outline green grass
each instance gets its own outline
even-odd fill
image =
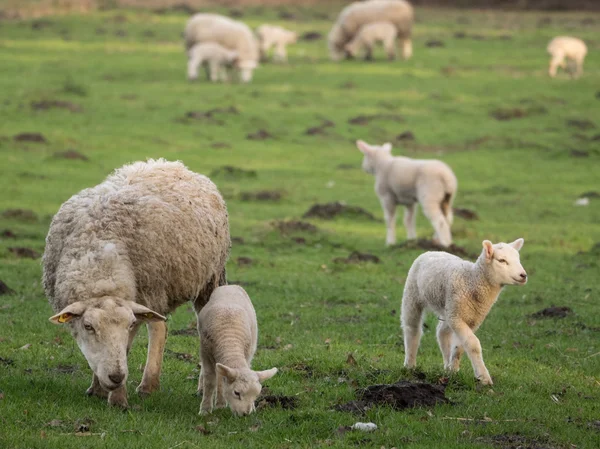
[[[486,448],[496,435],[514,434],[555,447],[599,448],[600,432],[588,424],[600,418],[599,252],[590,250],[600,239],[598,198],[585,208],[573,205],[581,193],[600,189],[600,126],[600,35],[596,26],[582,23],[589,15],[418,10],[414,56],[409,62],[373,62],[329,63],[324,40],[291,46],[289,65],[264,64],[250,85],[188,84],[180,36],[185,15],[111,11],[85,16],[51,17],[47,26],[33,30],[31,21],[0,23],[0,210],[19,208],[34,210],[38,218],[32,222],[0,217],[0,231],[10,229],[18,238],[0,238],[0,279],[17,292],[0,300],[0,448],[58,448],[101,447],[138,448],[339,447]],[[130,359],[130,408],[126,413],[84,395],[92,374],[69,332],[46,321],[52,313],[40,286],[41,261],[15,257],[9,247],[29,247],[41,253],[50,218],[70,195],[97,183],[122,163],[150,158],[180,159],[193,170],[207,174],[226,164],[257,171],[256,178],[213,177],[228,201],[232,235],[244,239],[234,244],[228,270],[230,281],[244,283],[258,311],[260,334],[255,369],[279,367],[281,372],[266,384],[272,393],[299,398],[296,410],[261,409],[250,417],[236,418],[223,409],[206,418],[198,417],[199,399],[195,397],[198,341],[192,336],[169,336],[168,350],[194,354],[193,364],[166,353],[161,391],[142,401],[133,392],[145,359],[145,331],[138,337]],[[361,417],[332,410],[335,405],[354,398],[354,388],[414,377],[402,368],[403,353],[398,314],[404,279],[419,249],[384,249],[384,223],[360,219],[312,220],[319,232],[282,234],[272,226],[272,220],[298,219],[315,202],[345,201],[383,217],[369,176],[360,171],[360,154],[352,142],[358,138],[380,144],[409,129],[417,138],[411,145],[395,144],[394,154],[443,159],[455,170],[459,183],[457,206],[476,210],[479,221],[456,220],[453,232],[456,243],[478,254],[483,238],[503,242],[525,237],[521,261],[531,277],[526,287],[508,287],[478,333],[495,386],[489,390],[477,388],[468,359],[446,389],[452,405],[402,411],[378,408]],[[575,34],[590,42],[584,77],[577,81],[547,77],[546,43],[557,34]],[[250,9],[244,18],[253,27],[268,20],[301,31],[328,31],[330,22],[299,8],[300,22],[280,22],[276,10]],[[444,375],[434,333],[436,318],[429,316],[417,364],[431,382]],[[534,320],[527,315],[550,305],[569,305],[575,313],[562,320]],[[234,106],[240,114],[216,114],[222,124],[184,118],[187,111]],[[380,256],[381,264],[344,265],[332,261],[357,250]],[[279,189],[285,196],[277,203],[240,200],[240,193]],[[66,100],[82,107],[82,113],[63,109],[33,110],[32,101]],[[190,307],[183,307],[170,317],[170,330],[186,328],[195,319]],[[398,114],[404,121],[376,120],[365,126],[348,124],[349,118],[373,114]],[[500,122],[490,115],[494,110],[516,108],[534,112],[523,118]],[[357,421],[374,421],[380,428],[372,434],[335,431]],[[49,143],[16,142],[12,136],[24,132],[41,132]],[[322,135],[306,135],[304,131],[325,119],[336,123]],[[53,154],[71,149],[81,152],[89,161],[59,159]],[[418,234],[425,239],[433,232],[423,215],[418,216]],[[274,136],[261,142],[245,138],[262,128]],[[82,420],[89,420],[90,437],[74,434]],[[595,128],[577,129],[567,120],[593,121]],[[481,40],[453,37],[458,31],[485,37]],[[426,48],[428,39],[442,39],[444,48]],[[242,256],[253,259],[250,267],[235,263]],[[587,152],[588,157],[572,157],[572,149]],[[449,420],[489,417],[489,422]],[[72,373],[61,373],[59,367],[72,367]],[[351,352],[357,364],[345,362]],[[405,236],[399,219],[398,235]],[[208,435],[195,430],[202,424]],[[537,26],[547,16],[552,22]]]

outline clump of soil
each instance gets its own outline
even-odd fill
[[[594,123],[589,120],[585,119],[570,119],[566,121],[567,125],[578,129],[583,130],[595,129],[596,127]]]
[[[325,128],[335,127],[335,123],[329,120],[322,120],[321,124],[315,127],[308,128],[305,132],[306,135],[325,135],[326,133]]]
[[[474,211],[469,209],[463,208],[453,208],[453,211],[454,215],[469,221],[479,220],[478,214]]]
[[[231,236],[231,242],[237,244],[244,244],[245,242],[244,238],[236,236]]]
[[[233,179],[256,178],[258,174],[253,170],[248,170],[237,167],[227,165],[216,169],[211,172],[211,177],[221,176],[226,177]]]
[[[354,82],[350,81],[348,81],[340,85],[340,88],[345,89],[353,89],[357,87],[357,86]]]
[[[230,106],[226,108],[214,108],[209,110],[203,111],[188,111],[185,115],[185,119],[201,120],[207,122],[218,125],[223,125],[226,123],[221,119],[217,118],[216,115],[221,114],[228,114],[235,115],[239,114],[239,110],[234,106]]]
[[[589,157],[589,152],[586,150],[582,150],[572,149],[571,151],[570,149],[569,155],[572,157],[578,158],[582,158]]]
[[[379,263],[381,262],[380,258],[372,254],[366,253],[361,253],[357,251],[353,251],[347,258],[335,258],[333,262],[339,263],[352,264],[356,264],[366,262]]]
[[[585,192],[578,196],[581,198],[593,198],[595,199],[600,198],[600,193],[596,191],[587,191],[589,192]]]
[[[430,48],[439,47],[445,47],[445,43],[440,40],[437,40],[434,39],[426,41],[425,46]]]
[[[304,232],[315,233],[319,230],[316,226],[308,222],[292,220],[293,221],[277,221],[273,223],[276,228],[283,234],[287,234],[295,232]]]
[[[315,31],[308,31],[310,32],[306,32],[301,35],[300,40],[305,41],[313,41],[322,39],[323,37],[322,33]]]
[[[254,260],[253,259],[249,257],[241,256],[242,257],[238,257],[236,260],[238,266],[250,266],[254,264]]]
[[[282,197],[282,191],[275,191],[263,190],[265,191],[249,192],[242,192],[240,195],[240,199],[243,201],[280,201]]]
[[[9,287],[1,280],[0,281],[0,296],[5,295],[7,295],[15,293],[14,290],[13,290]]]
[[[364,218],[373,221],[379,221],[371,213],[360,207],[346,205],[340,202],[332,202],[334,203],[314,204],[303,216],[303,218],[317,218],[329,220],[339,216],[355,218]]]
[[[22,258],[26,258],[37,259],[42,256],[41,255],[41,254],[34,250],[29,248],[21,247],[10,247],[8,248],[9,252],[10,252],[18,257]]]
[[[415,136],[413,132],[411,131],[406,131],[396,136],[396,140],[399,141],[413,141],[415,140]]]
[[[3,218],[7,219],[11,219],[23,221],[37,221],[37,215],[33,211],[26,209],[6,209],[0,214]]]
[[[424,239],[418,239],[414,240],[408,240],[394,246],[395,248],[410,249],[420,249],[428,251],[444,251],[455,255],[459,257],[467,257],[471,259],[476,259],[479,255],[474,255],[469,253],[465,248],[452,244],[448,247],[444,247],[430,240]]]
[[[570,307],[562,306],[553,306],[548,308],[543,309],[531,315],[532,318],[544,319],[545,318],[564,318],[573,313],[573,311]]]
[[[22,133],[18,134],[13,137],[13,140],[19,142],[27,142],[44,143],[48,143],[47,139],[40,133],[33,133],[25,132],[27,133]]]
[[[498,108],[489,113],[490,115],[497,120],[502,121],[506,121],[510,120],[523,118],[534,115],[547,114],[547,108],[540,106],[532,107],[527,109],[518,107],[512,108]]]
[[[297,408],[298,402],[298,398],[294,396],[272,395],[266,395],[258,398],[257,403],[257,408],[276,407],[280,407],[287,410],[292,410]]]
[[[210,147],[214,149],[228,149],[232,148],[231,145],[225,142],[215,142],[211,144]]]
[[[120,30],[115,31],[115,36],[120,37],[125,37],[129,34],[128,33],[127,31],[123,29],[118,29]]]
[[[6,229],[0,233],[0,237],[5,238],[10,238],[14,239],[17,237],[15,233],[9,229]]]
[[[247,134],[246,138],[249,140],[265,140],[273,137],[274,136],[264,129],[259,129],[259,130],[253,133],[251,133]]]
[[[87,161],[89,160],[89,158],[76,150],[71,149],[61,152],[56,152],[52,155],[56,158]]]
[[[43,101],[32,102],[31,105],[32,109],[37,110],[46,110],[54,108],[65,109],[75,113],[83,112],[83,108],[81,106],[68,101],[56,100],[41,100]]]
[[[439,385],[435,385],[423,382],[401,381],[395,384],[374,385],[356,391],[358,399],[335,407],[337,411],[360,413],[364,413],[375,406],[389,406],[396,410],[402,410],[407,408],[422,407],[430,407],[449,402],[445,395],[445,386]]]
[[[358,125],[362,126],[367,125],[376,120],[387,120],[394,121],[399,123],[404,121],[403,117],[397,114],[374,114],[372,115],[360,115],[349,119],[348,123],[352,125]]]

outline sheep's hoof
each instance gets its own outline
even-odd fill
[[[136,393],[141,396],[147,396],[154,392],[158,390],[160,386],[159,382],[152,382],[146,383],[142,382],[136,389]]]
[[[105,390],[98,386],[90,386],[86,391],[86,395],[89,396],[96,396],[103,399],[107,399],[109,395],[109,393]]]
[[[128,407],[127,394],[125,389],[119,389],[109,393],[108,400],[109,405],[119,407],[123,409],[127,409]]]
[[[489,386],[493,385],[493,381],[492,381],[491,377],[488,376],[486,377],[477,378],[478,382],[483,386]]]

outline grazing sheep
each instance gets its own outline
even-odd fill
[[[548,45],[547,50],[551,57],[549,68],[549,76],[555,77],[559,66],[565,70],[568,68],[565,59],[569,60],[569,64],[574,63],[575,67],[573,71],[570,67],[569,71],[572,77],[577,78],[583,74],[583,65],[587,52],[587,45],[580,39],[572,37],[561,36],[552,39]]]
[[[409,271],[404,290],[402,302],[401,324],[404,332],[405,359],[404,366],[413,369],[416,365],[416,357],[422,332],[422,322],[425,309],[431,309],[440,319],[437,329],[437,338],[443,357],[445,369],[452,371],[458,371],[462,354],[465,350],[472,363],[476,378],[485,386],[493,383],[489,373],[483,361],[481,344],[475,334],[494,304],[505,285],[524,285],[527,281],[527,275],[520,262],[519,251],[525,241],[521,238],[509,244],[505,243],[492,244],[489,240],[484,240],[482,253],[475,263],[463,260],[445,252],[427,252],[419,256],[412,265]]]
[[[344,50],[346,44],[350,42],[364,25],[376,22],[391,22],[396,28],[398,38],[401,42],[403,59],[409,59],[412,54],[412,44],[411,37],[414,18],[413,8],[407,1],[401,0],[367,0],[369,1],[354,2],[344,8],[340,13],[328,36],[328,43],[331,60],[338,61],[349,55]]]
[[[254,69],[258,66],[259,52],[257,42],[250,28],[243,23],[217,14],[208,14],[200,13],[193,16],[188,20],[184,32],[185,47],[187,52],[195,45],[199,43],[214,42],[230,50],[237,52],[238,58],[235,63],[235,67],[239,72],[242,82],[247,82],[251,81]]]
[[[375,22],[362,26],[351,42],[345,45],[344,50],[352,57],[356,57],[361,50],[365,49],[365,60],[371,60],[374,45],[378,42],[382,42],[389,60],[394,60],[396,56],[396,39],[397,31],[395,26],[389,22]]]
[[[391,153],[392,147],[390,143],[379,146],[370,145],[360,140],[356,142],[358,148],[364,155],[362,166],[364,171],[375,176],[375,190],[380,200],[384,213],[387,229],[386,245],[393,245],[396,241],[395,233],[396,205],[405,205],[404,225],[407,231],[407,239],[416,239],[416,214],[417,204],[421,204],[424,213],[431,223],[435,231],[434,239],[444,246],[448,246],[452,243],[451,230],[453,219],[452,205],[457,191],[457,180],[450,167],[439,160],[420,160],[403,157],[394,157]]]
[[[261,59],[264,60],[267,58],[267,54],[272,47],[275,47],[274,54],[274,60],[281,62],[287,62],[287,56],[286,45],[297,43],[297,33],[290,31],[278,26],[263,24],[255,31],[258,37],[261,55]]]
[[[252,303],[246,292],[239,286],[232,285],[216,288],[212,294],[208,303],[198,315],[198,328],[201,340],[201,356],[202,368],[198,390],[203,390],[203,397],[199,414],[207,414],[212,412],[216,387],[216,408],[224,408],[227,403],[236,415],[248,414],[255,410],[254,402],[262,390],[261,383],[277,374],[277,367],[264,371],[254,371],[249,368],[257,346],[257,336],[258,332],[256,316]]]
[[[107,397],[110,404],[127,407],[126,383],[128,374],[127,356],[134,338],[142,323],[147,323],[149,338],[147,363],[137,392],[147,394],[158,389],[166,333],[165,316],[187,301],[192,301],[197,313],[204,306],[215,288],[226,283],[225,265],[229,254],[230,240],[226,205],[215,185],[206,177],[192,172],[179,162],[170,162],[160,159],[134,163],[119,168],[99,185],[83,190],[65,202],[54,217],[47,236],[43,264],[43,285],[50,304],[56,313],[49,320],[56,324],[68,323],[71,332],[93,371],[93,381],[86,394]]]
[[[188,52],[188,80],[194,80],[198,78],[198,68],[200,65],[204,66],[207,74],[207,78],[214,82],[219,80],[224,81],[229,81],[228,69],[233,67],[237,61],[238,55],[236,51],[232,51],[225,48],[218,44],[212,42],[208,42],[194,45]]]

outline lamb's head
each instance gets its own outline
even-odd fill
[[[50,317],[50,321],[56,324],[68,324],[79,347],[87,360],[90,367],[99,380],[103,388],[109,391],[116,389],[125,383],[128,375],[127,356],[127,349],[130,332],[136,328],[142,321],[166,321],[165,317],[141,305],[134,302],[111,297],[104,297],[90,300],[76,302],[68,306],[54,316]]]
[[[249,414],[255,410],[254,402],[260,393],[262,388],[262,382],[274,376],[278,372],[277,368],[273,368],[265,371],[256,371],[246,368],[231,368],[221,364],[216,363],[217,375],[224,377],[223,393],[233,413],[237,415],[245,415]]]
[[[371,145],[359,139],[356,143],[358,149],[362,152],[364,156],[362,164],[362,169],[367,173],[371,174],[375,174],[376,164],[376,160],[382,156],[391,156],[392,145],[390,143],[386,143],[381,146]]]
[[[520,238],[511,243],[501,243],[493,244],[487,240],[482,241],[483,249],[479,261],[485,268],[488,277],[490,281],[498,285],[524,285],[527,281],[527,274],[520,262],[519,252],[524,243],[524,239]]]
[[[344,51],[346,55],[350,58],[355,58],[357,55],[358,50],[357,46],[354,41],[352,41],[344,45]]]
[[[285,30],[284,40],[286,44],[293,44],[297,43],[298,36],[297,32]]]

